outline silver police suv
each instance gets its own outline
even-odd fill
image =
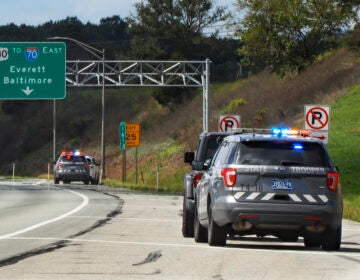
[[[296,241],[302,236],[306,247],[320,247],[324,250],[339,250],[341,244],[343,204],[338,169],[332,162],[321,140],[309,137],[308,131],[301,131],[286,129],[239,129],[237,134],[224,138],[212,161],[207,163],[208,169],[203,175],[196,189],[195,198],[194,236],[196,242],[207,242],[213,246],[225,246],[228,235],[239,236],[256,234],[258,236],[273,235],[283,241]]]
[[[100,171],[100,164],[96,162],[94,156],[89,155],[85,155],[85,158],[87,162],[89,167],[89,171],[90,179],[91,184],[96,185],[99,183]]]
[[[194,199],[194,195],[195,189],[203,174],[205,168],[204,164],[206,160],[211,160],[215,153],[219,145],[224,137],[233,134],[229,132],[204,132],[200,134],[196,154],[193,152],[186,152],[184,155],[184,162],[191,164],[192,170],[184,175],[184,195],[183,200],[182,223],[182,233],[184,237],[194,237],[194,210],[195,206]]]
[[[71,181],[81,181],[87,185],[91,179],[89,169],[89,165],[84,155],[78,150],[70,151],[69,152],[63,151],[59,157],[55,165],[54,170],[54,183],[58,185],[61,180],[64,183],[71,183]]]

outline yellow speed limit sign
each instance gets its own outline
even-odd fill
[[[126,146],[129,147],[135,147],[140,146],[140,124],[134,123],[126,123]]]

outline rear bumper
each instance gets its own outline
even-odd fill
[[[77,181],[86,181],[90,180],[90,175],[85,173],[58,173],[54,176],[56,176],[56,179],[60,180]]]
[[[252,229],[270,230],[285,230],[302,231],[307,229],[324,227],[328,227],[335,229],[341,225],[342,217],[342,206],[340,205],[330,206],[329,204],[323,205],[311,205],[289,204],[261,203],[227,202],[225,203],[219,202],[212,205],[212,210],[214,221],[220,226],[231,224],[232,225],[240,225],[247,221],[252,225]]]

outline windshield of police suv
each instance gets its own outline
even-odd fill
[[[250,141],[248,142],[230,143],[228,158],[228,163],[232,164],[253,165],[280,165],[324,167],[329,167],[329,161],[326,153],[321,144],[310,142],[300,142],[298,143],[290,141]]]

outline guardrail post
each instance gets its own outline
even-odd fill
[[[157,192],[159,189],[159,176],[160,166],[161,165],[157,164],[156,173],[156,180]]]
[[[12,174],[13,184],[15,180],[15,162],[13,162],[12,167]]]

